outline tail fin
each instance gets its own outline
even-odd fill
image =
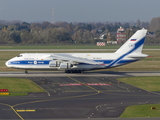
[[[116,52],[117,53],[133,53],[133,52],[137,53],[141,53],[145,39],[145,38],[147,31],[146,29],[142,29],[140,30],[139,30],[126,41]]]

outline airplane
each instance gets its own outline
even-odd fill
[[[28,70],[64,70],[66,74],[67,73],[81,73],[85,71],[100,69],[105,69],[119,66],[134,62],[142,59],[148,56],[147,54],[142,54],[142,51],[143,45],[145,41],[147,30],[143,28],[144,29],[139,30],[128,39],[116,52],[112,53],[22,53],[19,55],[9,60],[5,63],[7,67],[19,69],[24,69],[26,74],[27,72],[28,74]]]

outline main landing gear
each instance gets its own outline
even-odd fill
[[[28,72],[26,69],[25,71],[26,75]]]
[[[82,70],[65,70],[65,73],[84,73],[84,71]]]

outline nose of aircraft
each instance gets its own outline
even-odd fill
[[[13,66],[12,62],[16,59],[14,58],[13,58],[9,59],[9,60],[5,62],[5,65],[8,67],[13,67]]]
[[[9,66],[9,62],[8,60],[5,64],[8,68]]]
[[[5,64],[8,68],[8,62],[9,61],[5,62]]]

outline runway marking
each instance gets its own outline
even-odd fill
[[[58,84],[58,86],[80,86],[84,85],[91,86],[111,86],[111,84],[101,83],[64,83],[66,84],[60,83],[62,84]]]
[[[137,95],[127,94],[123,94],[111,93],[106,93],[102,92],[105,94],[109,94],[118,95],[131,96],[148,96],[148,94],[144,95]],[[132,93],[132,92],[133,91],[129,92]],[[155,96],[154,94],[153,96]],[[151,95],[150,94],[150,96],[151,96]]]
[[[88,87],[93,90],[97,92],[98,93],[102,92],[86,84],[82,84],[87,87]],[[70,77],[71,76],[66,76],[69,78],[74,81],[79,82],[77,83],[81,83],[81,82],[75,79]]]
[[[13,107],[20,106],[20,105],[29,104],[41,102],[53,101],[56,100],[69,99],[74,98],[83,97],[95,95],[99,94],[97,91],[96,93],[83,95],[73,96],[66,97],[58,98],[54,98],[52,99],[53,98],[50,99],[45,100],[47,99],[44,100],[40,100],[28,102],[21,103],[13,105]]]
[[[81,92],[92,92],[94,91],[88,90],[83,90],[79,91],[81,90],[76,91],[72,90],[74,91],[63,91],[66,92],[78,92],[76,93]]]
[[[129,90],[98,90],[102,92],[100,93],[113,92],[132,92]],[[78,92],[76,93],[81,92],[94,92],[90,90],[80,90],[76,91],[74,90],[72,91],[63,91],[66,92]]]
[[[8,104],[0,103],[2,105],[9,106],[15,113],[21,120],[24,120],[20,114],[18,114],[18,112],[13,108],[15,107]]]
[[[95,82],[97,83],[93,82],[89,82],[92,84],[98,84],[111,85],[109,82],[101,82],[99,83]],[[57,85],[62,84],[77,84],[77,81],[76,83],[74,82],[75,83],[67,82],[62,83],[64,82],[60,83],[51,83],[54,84],[59,84]],[[88,84],[88,82],[81,82],[81,84]]]
[[[27,112],[35,112],[35,110],[24,110]]]
[[[131,90],[101,90],[102,93],[109,92],[131,92]]]
[[[15,110],[18,112],[35,112],[35,110]]]
[[[15,110],[18,112],[25,112],[25,110]]]
[[[35,101],[27,102],[16,104],[12,106],[7,104],[1,103],[0,104],[3,105],[9,106],[21,120],[25,120],[21,117],[23,116],[19,116],[21,115],[14,109],[14,107],[26,104],[38,103],[39,102],[44,102],[58,100],[69,99],[74,98],[78,98],[82,97],[91,96],[99,94],[97,91],[96,93],[83,95],[73,96],[59,98],[49,99],[45,100],[47,99],[43,100],[39,100]],[[31,112],[29,109],[28,113],[30,111]],[[22,111],[24,111],[23,109]],[[33,110],[32,112],[34,112]]]
[[[111,84],[101,83],[86,83],[86,85],[91,86],[111,86]]]
[[[71,83],[67,84],[59,84],[59,86],[82,86],[84,84],[78,83]]]

